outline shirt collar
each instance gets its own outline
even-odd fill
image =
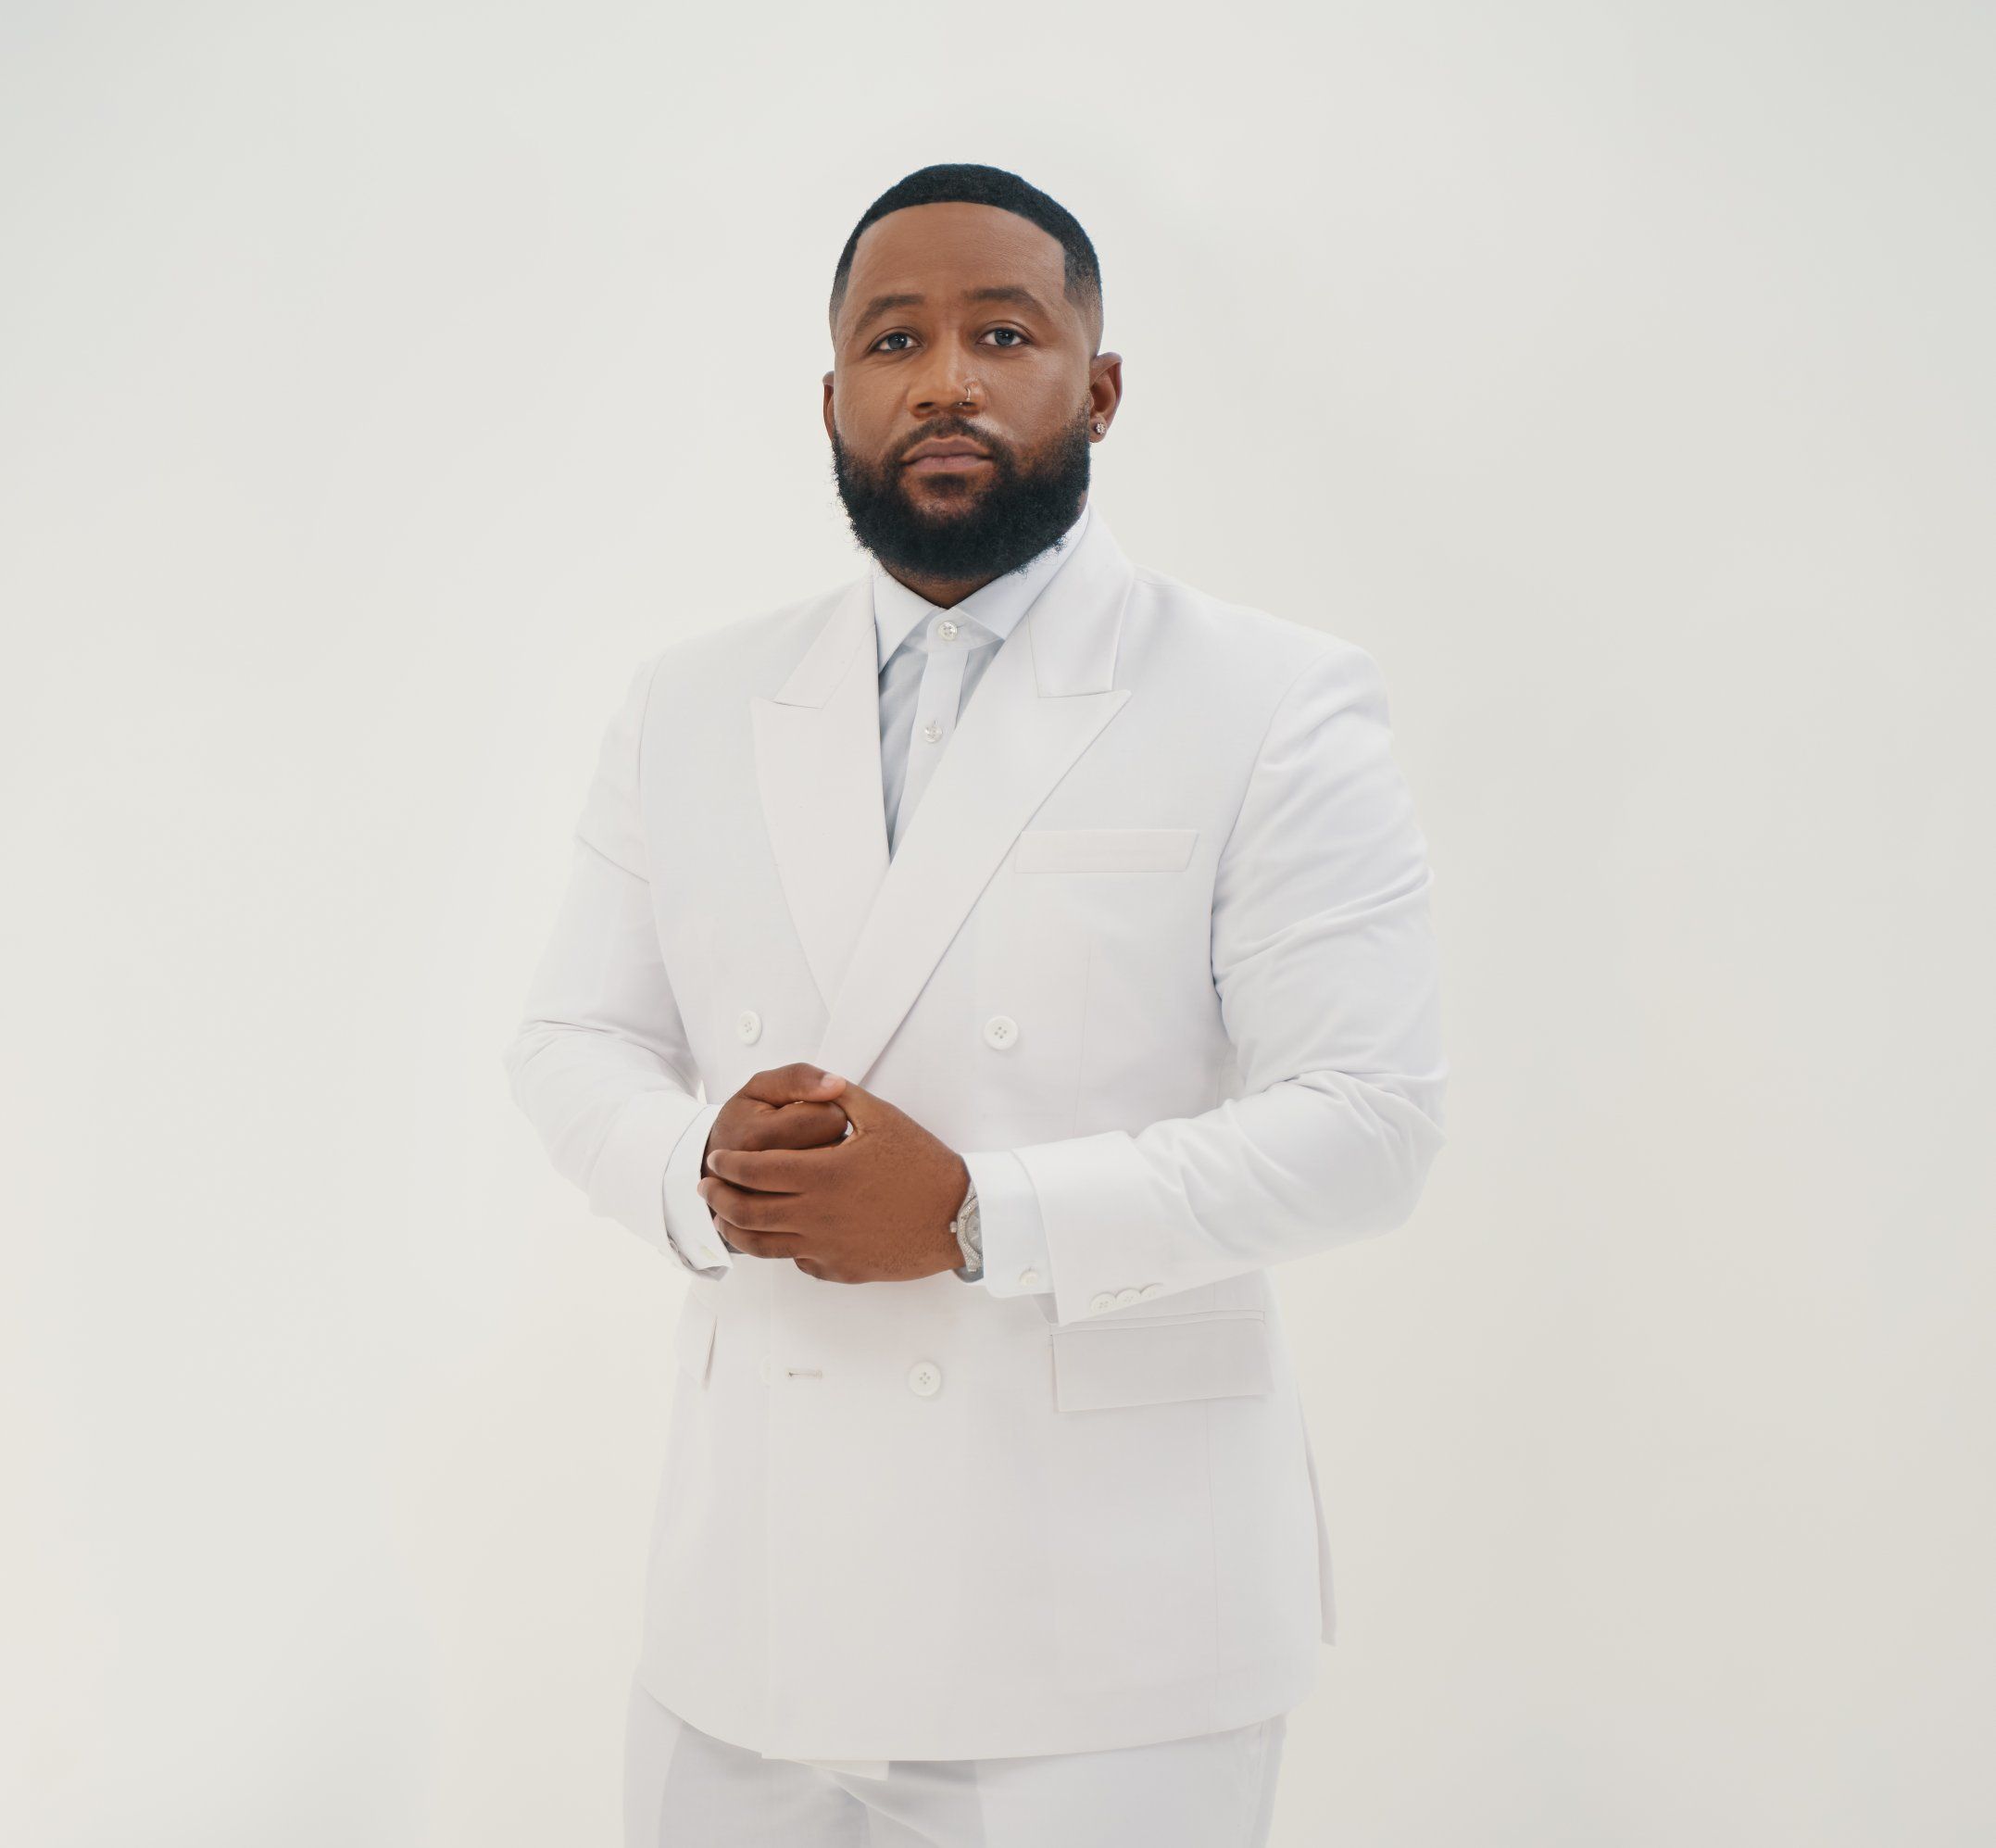
[[[872,572],[877,646],[876,670],[882,670],[911,635],[927,621],[946,614],[958,621],[971,620],[1004,642],[1056,571],[1072,554],[1088,522],[1090,508],[1085,502],[1078,517],[1060,538],[1022,566],[993,580],[947,610],[931,603],[892,575],[875,559]]]

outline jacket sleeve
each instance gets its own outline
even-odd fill
[[[598,764],[575,833],[571,869],[554,932],[533,976],[522,1019],[503,1056],[513,1099],[534,1125],[557,1171],[586,1193],[591,1211],[620,1223],[689,1269],[715,1276],[730,1262],[709,1212],[695,1189],[709,1127],[720,1108],[697,1097],[697,1070],[660,954],[639,805],[638,758],[655,659],[640,667],[603,737]]]
[[[1012,1149],[1037,1201],[1037,1222],[1022,1215],[1019,1250],[1037,1258],[1029,1286],[1017,1266],[998,1269],[986,1232],[986,1286],[997,1295],[1052,1289],[1056,1321],[1064,1325],[1138,1299],[1188,1289],[1393,1229],[1410,1218],[1444,1138],[1438,954],[1429,911],[1430,870],[1410,789],[1391,756],[1387,696],[1377,662],[1356,645],[1334,641],[1294,678],[1273,712],[1216,871],[1211,937],[1212,981],[1242,1076],[1241,1094],[1200,1114]]]

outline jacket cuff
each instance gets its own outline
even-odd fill
[[[1053,1319],[1062,1325],[1098,1316],[1136,1302],[1233,1276],[1250,1266],[1229,1255],[1165,1254],[1161,1247],[1185,1211],[1176,1188],[1145,1162],[1130,1134],[1113,1131],[1023,1147],[1015,1152],[1041,1203],[1048,1242],[1061,1244],[1062,1267]]]
[[[734,1262],[709,1206],[697,1190],[709,1136],[722,1105],[701,1105],[677,1141],[665,1166],[661,1188],[663,1247],[689,1271],[711,1277],[723,1276]]]

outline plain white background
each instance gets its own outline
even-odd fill
[[[1991,16],[1971,6],[1683,0],[1370,0],[1361,6],[739,9],[572,5],[8,5],[0,19],[0,565],[7,1279],[2,1293],[5,1833],[49,1848],[524,1848],[615,1841],[621,1719],[668,1392],[678,1275],[553,1175],[499,1068],[557,896],[598,736],[636,661],[679,635],[833,585],[862,570],[833,491],[819,408],[832,266],[869,200],[934,159],[1010,166],[1068,205],[1096,241],[1127,391],[1094,491],[1136,560],[1360,642],[1380,659],[1434,860],[1451,1065],[1450,1144],[1410,1226],[1284,1270],[1333,1527],[1341,1637],[1291,1730],[1275,1842],[1370,1848],[1969,1843],[1996,1827],[1977,1763],[1991,1729],[1990,988]]]

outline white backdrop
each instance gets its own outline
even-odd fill
[[[536,1848],[616,1840],[621,1725],[668,1391],[678,1274],[553,1175],[499,1068],[555,902],[599,734],[637,660],[672,640],[854,575],[819,417],[826,292],[845,235],[875,193],[934,159],[1010,166],[1073,209],[1097,243],[1127,392],[1094,490],[1136,560],[1356,640],[1378,656],[1434,860],[1451,1066],[1450,1144],[1411,1226],[1283,1271],[1333,1527],[1341,1636],[1291,1730],[1275,1842],[1371,1848],[1968,1843],[1996,1829],[1977,1761],[1991,1729],[1990,848],[1991,14],[1968,5],[1802,0],[1365,0],[1362,5],[765,10],[577,5],[9,5],[0,14],[0,443],[6,1124],[0,1834],[37,1848]]]

